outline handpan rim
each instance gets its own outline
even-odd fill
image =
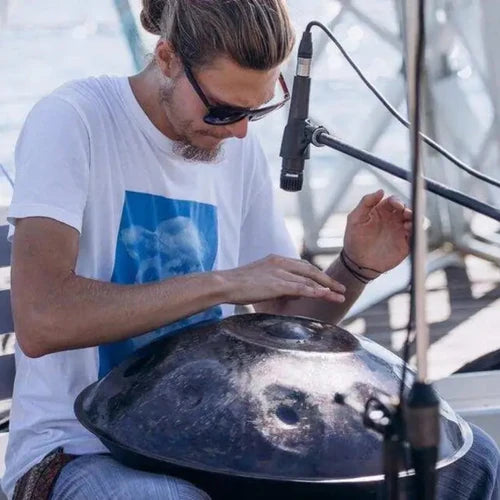
[[[385,480],[384,474],[351,478],[338,478],[332,479],[312,477],[290,477],[243,472],[236,470],[212,467],[192,462],[171,458],[167,460],[163,457],[145,451],[120,442],[105,434],[102,430],[98,429],[87,419],[86,414],[83,410],[83,400],[98,382],[95,382],[83,390],[75,400],[74,410],[77,418],[84,427],[98,437],[107,448],[109,443],[121,449],[167,465],[231,477],[277,482],[319,484],[333,484],[379,483]],[[464,437],[464,444],[455,454],[438,461],[436,468],[438,470],[452,464],[464,456],[472,446],[473,440],[472,430],[465,420],[457,415],[459,425]],[[414,476],[414,469],[399,471],[399,477],[402,478]]]
[[[126,457],[143,457],[145,461],[152,461],[160,468],[168,468],[189,471],[199,471],[226,477],[230,477],[279,483],[302,483],[322,485],[339,485],[379,483],[384,480],[383,474],[377,474],[353,477],[349,476],[330,478],[326,477],[290,476],[271,473],[267,474],[263,471],[244,471],[228,467],[224,465],[207,465],[190,459],[184,460],[178,456],[174,457],[167,457],[128,443],[124,440],[113,437],[104,429],[98,427],[92,419],[85,408],[85,402],[96,388],[104,379],[93,383],[83,390],[75,400],[74,409],[76,417],[84,427],[98,437],[114,456],[116,451]],[[455,449],[454,453],[441,459],[438,463],[437,468],[442,468],[456,461],[468,452],[472,444],[473,437],[470,427],[459,415],[455,413],[454,423],[459,429],[463,439],[461,447]],[[256,314],[252,315],[242,315],[232,321],[244,321],[250,317],[256,320],[264,318],[275,319],[277,315],[269,315]],[[372,340],[354,335],[339,327],[333,327],[338,330],[342,330],[362,345],[366,344],[374,344]],[[414,471],[412,469],[405,471],[400,471],[400,477],[402,478],[414,475]],[[311,320],[310,318],[286,316],[287,321],[299,320],[297,321]],[[221,335],[231,335],[231,332],[224,332],[224,326],[217,324],[216,328]],[[305,354],[306,352],[299,349],[291,349],[295,356]],[[307,356],[321,355],[319,351],[307,351]],[[317,323],[332,326],[320,321],[312,320]],[[274,350],[272,346],[266,346],[267,349]]]

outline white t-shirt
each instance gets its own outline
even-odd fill
[[[187,162],[172,152],[172,142],[154,126],[136,100],[127,78],[101,77],[69,83],[39,102],[28,116],[16,148],[16,184],[8,220],[14,227],[16,219],[33,216],[51,217],[77,229],[80,235],[76,274],[85,277],[115,283],[143,283],[187,273],[233,268],[260,259],[272,253],[296,257],[296,252],[274,203],[268,166],[257,140],[250,135],[242,140],[229,138],[224,145],[222,160],[212,164]],[[221,305],[154,332],[115,344],[56,353],[36,359],[27,358],[16,346],[17,375],[14,389],[9,442],[3,488],[10,497],[18,478],[56,447],[61,446],[70,454],[85,454],[105,451],[103,445],[76,420],[72,404],[79,393],[140,346],[176,328],[204,320],[214,320],[233,313],[233,306]]]

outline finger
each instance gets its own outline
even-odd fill
[[[344,295],[334,292],[327,288],[319,288],[317,292],[317,298],[319,299],[326,300],[331,302],[340,303],[344,303],[346,299]]]
[[[389,207],[396,211],[400,212],[404,212],[405,210],[405,205],[403,201],[396,196],[393,195],[387,198],[387,203]]]
[[[320,284],[311,278],[296,274],[287,271],[283,274],[283,278],[285,281],[292,282],[302,283],[310,287],[315,288],[325,288],[325,286]]]
[[[326,287],[319,287],[315,289],[315,298],[329,301],[331,302],[342,303],[346,300],[344,295],[334,292]]]
[[[361,216],[369,214],[372,209],[383,199],[384,195],[384,191],[381,189],[373,193],[370,193],[362,197],[360,201],[356,207],[352,212]]]
[[[291,273],[287,273],[288,275],[284,278],[291,282],[295,282],[302,283],[310,287],[321,289],[327,289],[332,291],[336,296],[343,296],[344,294],[343,292],[333,291],[329,287],[325,287],[321,285],[312,279],[307,277],[298,275]],[[344,291],[345,293],[345,286]]]
[[[332,291],[326,287],[312,287],[302,283],[294,282],[288,282],[282,281],[282,287],[281,296],[298,297],[312,298],[328,300],[328,301],[341,303],[345,301],[345,297]]]
[[[411,209],[407,208],[405,208],[403,214],[403,219],[406,223],[406,221],[411,221],[413,218],[413,213]]]
[[[290,265],[287,269],[289,272],[312,279],[317,283],[336,292],[344,293],[346,289],[345,286],[333,279],[325,273],[308,262],[306,261],[294,260],[290,260]]]
[[[398,197],[394,196],[389,196],[391,197],[386,198],[380,202],[377,208],[387,214],[392,215],[396,215],[403,214],[405,209],[405,205]]]

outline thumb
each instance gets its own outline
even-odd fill
[[[374,193],[370,193],[362,197],[358,205],[354,210],[358,216],[364,216],[368,215],[373,208],[383,199],[384,195],[384,190],[380,189]]]

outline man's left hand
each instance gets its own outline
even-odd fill
[[[384,191],[380,190],[364,196],[356,208],[348,215],[344,241],[344,248],[346,255],[359,266],[383,273],[395,267],[405,259],[409,252],[409,243],[412,225],[412,213],[395,195],[384,199]],[[370,274],[369,270],[366,274]]]

